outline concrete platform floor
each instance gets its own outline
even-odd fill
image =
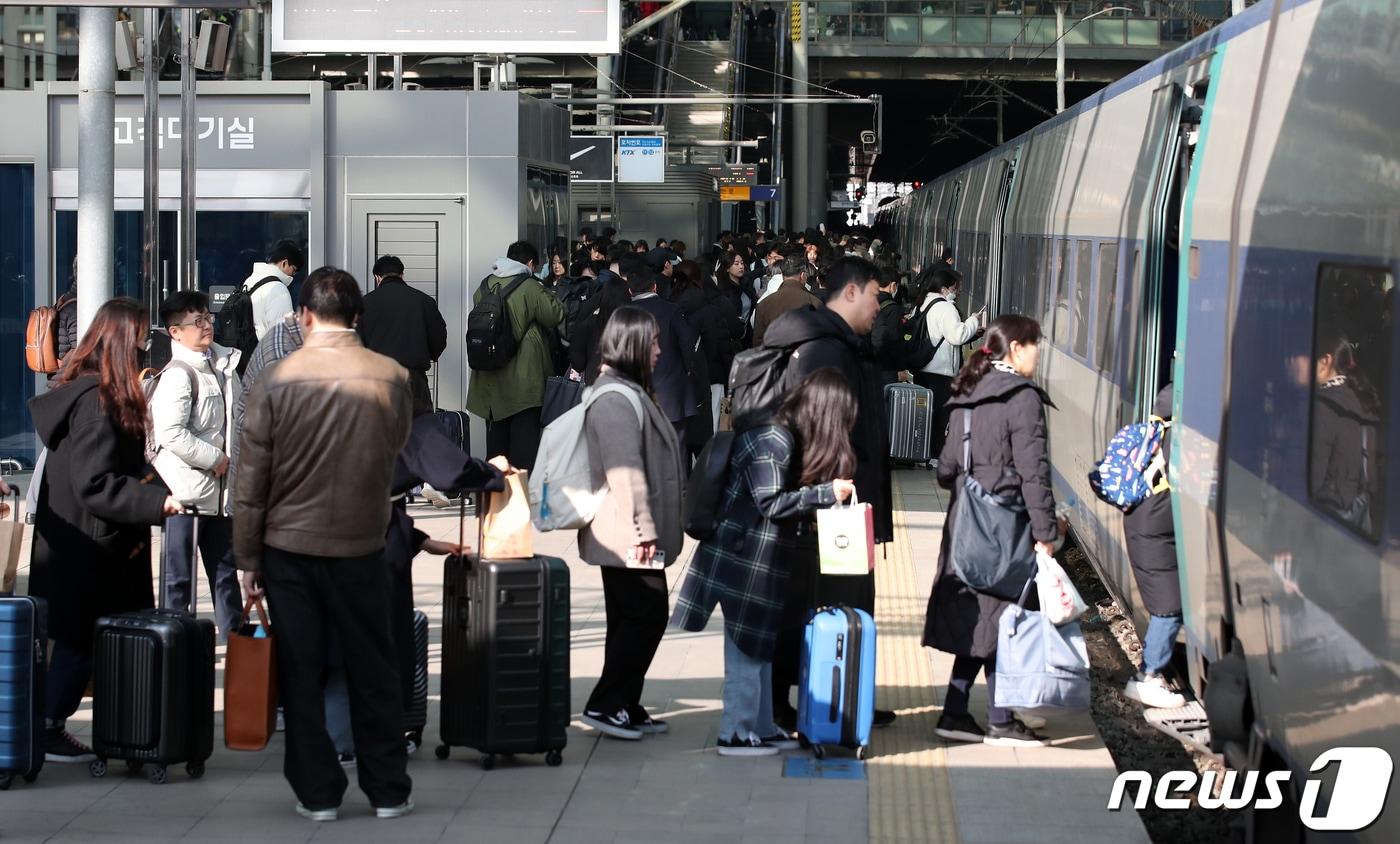
[[[907,471],[896,474],[897,537],[878,566],[879,692],[881,705],[899,710],[897,724],[876,732],[864,779],[786,778],[783,759],[723,760],[714,753],[723,671],[722,621],[717,617],[703,634],[668,633],[647,681],[644,705],[671,723],[671,733],[634,743],[603,738],[575,722],[561,768],[547,768],[541,756],[501,760],[494,771],[483,771],[471,751],[457,749],[446,763],[435,760],[442,582],[441,560],[422,556],[415,563],[418,604],[430,617],[432,686],[427,746],[410,762],[417,811],[404,819],[378,822],[352,780],[338,823],[317,825],[299,818],[282,772],[282,737],[259,754],[223,750],[221,716],[206,777],[193,782],[178,768],[164,787],[127,775],[119,764],[102,780],[91,779],[85,766],[47,766],[38,781],[0,794],[0,842],[238,841],[265,844],[317,841],[489,842],[571,844],[762,842],[766,844],[877,842],[1077,843],[1095,836],[1120,844],[1148,840],[1135,813],[1104,810],[1116,770],[1088,715],[1053,718],[1046,732],[1056,738],[1051,748],[1028,750],[947,744],[933,735],[951,658],[918,645],[947,502],[928,472]],[[572,579],[572,700],[576,717],[600,671],[605,622],[599,572],[578,560],[572,533],[536,535],[536,550],[569,559]],[[457,537],[456,513],[414,507],[420,526],[440,539]],[[669,572],[673,596],[681,583],[693,546]],[[91,731],[87,702],[69,726],[80,736]],[[980,683],[972,701],[973,713],[984,712],[985,692]]]

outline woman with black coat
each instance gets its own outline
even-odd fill
[[[604,327],[614,312],[620,307],[630,304],[631,294],[625,279],[610,273],[601,282],[598,292],[584,307],[584,316],[579,321],[570,340],[569,355],[570,367],[582,375],[586,383],[591,385],[597,378],[601,363],[599,351],[599,341]]]
[[[144,471],[148,408],[139,382],[140,356],[144,352],[149,316],[137,301],[123,298],[104,303],[50,391],[29,400],[36,431],[48,451],[36,512],[29,593],[48,602],[48,633],[54,644],[45,688],[45,755],[48,762],[87,762],[97,757],[65,730],[66,719],[78,709],[92,672],[93,629],[101,616],[153,607],[149,528],[183,509],[158,481],[148,484]]]
[[[998,619],[1012,601],[974,590],[961,581],[950,566],[949,558],[961,479],[969,469],[963,454],[964,432],[970,429],[970,461],[973,477],[990,493],[1020,498],[1027,509],[1037,550],[1050,555],[1061,532],[1054,513],[1045,408],[1053,402],[1031,379],[1037,368],[1041,335],[1039,323],[1025,316],[1007,315],[998,318],[988,330],[983,346],[971,355],[952,384],[950,431],[938,460],[938,483],[954,493],[943,533],[939,563],[927,611],[923,644],[956,656],[943,710],[935,732],[946,739],[1011,746],[1040,747],[1047,742],[1009,710],[993,705]],[[988,727],[985,733],[968,711],[969,692],[979,672],[985,672],[988,688]]]

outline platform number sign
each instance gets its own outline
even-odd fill
[[[618,138],[617,166],[619,183],[664,183],[666,155],[664,138],[659,136],[624,136]]]

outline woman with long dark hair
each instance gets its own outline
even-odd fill
[[[666,733],[666,722],[652,718],[640,703],[645,677],[665,630],[668,613],[668,591],[664,568],[675,562],[682,549],[681,502],[684,473],[681,448],[673,425],[651,396],[652,373],[661,352],[660,329],[655,318],[639,308],[627,306],[616,309],[606,323],[599,342],[600,372],[586,401],[584,429],[589,451],[591,485],[607,489],[591,524],[578,532],[579,552],[584,562],[601,567],[607,622],[604,667],[585,707],[582,722],[608,735],[635,741],[647,733]]]
[[[717,752],[725,756],[764,756],[797,746],[773,721],[772,662],[786,600],[789,558],[776,553],[781,525],[852,496],[856,456],[849,437],[857,415],[856,402],[841,373],[830,367],[809,374],[787,397],[771,423],[741,432],[733,444],[728,479],[714,536],[700,544],[673,616],[673,625],[695,633],[704,629],[716,604],[721,605],[725,620],[725,680]]]
[[[979,349],[969,356],[951,386],[949,432],[938,462],[938,482],[954,494],[944,529],[938,568],[928,606],[923,644],[955,655],[943,711],[936,728],[937,734],[949,740],[1032,747],[1047,743],[1010,710],[994,706],[994,681],[999,618],[1012,601],[975,590],[959,580],[949,559],[962,477],[968,473],[990,493],[1025,504],[1037,550],[1050,554],[1062,530],[1056,520],[1051,481],[1045,407],[1054,405],[1047,394],[1031,380],[1038,364],[1041,330],[1037,321],[1020,315],[1002,315],[991,324]],[[988,689],[988,726],[985,732],[968,712],[969,692],[979,672],[985,673]]]
[[[123,298],[104,303],[68,360],[53,389],[29,401],[36,431],[48,451],[36,512],[29,594],[48,601],[48,634],[54,642],[44,699],[46,761],[79,762],[95,760],[93,752],[65,731],[66,719],[77,710],[92,672],[93,627],[101,616],[153,607],[149,528],[183,509],[159,482],[148,483],[143,473],[149,414],[138,376],[150,317],[137,301]]]

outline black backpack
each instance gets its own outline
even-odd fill
[[[520,275],[509,284],[494,290],[483,280],[484,292],[479,302],[469,313],[467,318],[466,347],[468,364],[473,370],[486,371],[498,370],[507,366],[518,350],[518,340],[515,335],[507,306],[508,297],[532,276]]]
[[[785,395],[784,375],[795,346],[779,347],[760,346],[737,354],[731,367],[728,387],[731,400],[732,428],[739,432],[770,422]]]
[[[583,277],[560,282],[555,289],[555,293],[565,308],[565,316],[560,336],[561,343],[565,346],[569,346],[579,320],[587,316],[586,306],[598,290],[594,279]]]
[[[938,301],[947,301],[937,296],[927,307],[916,311],[902,322],[900,331],[899,356],[903,362],[902,370],[918,371],[931,362],[943,342],[943,338],[935,345],[931,340],[928,329],[927,314]]]
[[[729,466],[735,435],[732,431],[722,431],[716,433],[707,443],[699,454],[695,465],[691,470],[685,491],[683,518],[683,526],[686,534],[698,540],[709,540],[715,533],[729,473]]]
[[[241,351],[241,357],[237,370],[239,375],[243,374],[258,343],[253,300],[253,294],[267,284],[281,282],[277,276],[270,276],[259,281],[251,289],[241,285],[225,300],[216,317],[215,326],[215,341],[220,345]]]

